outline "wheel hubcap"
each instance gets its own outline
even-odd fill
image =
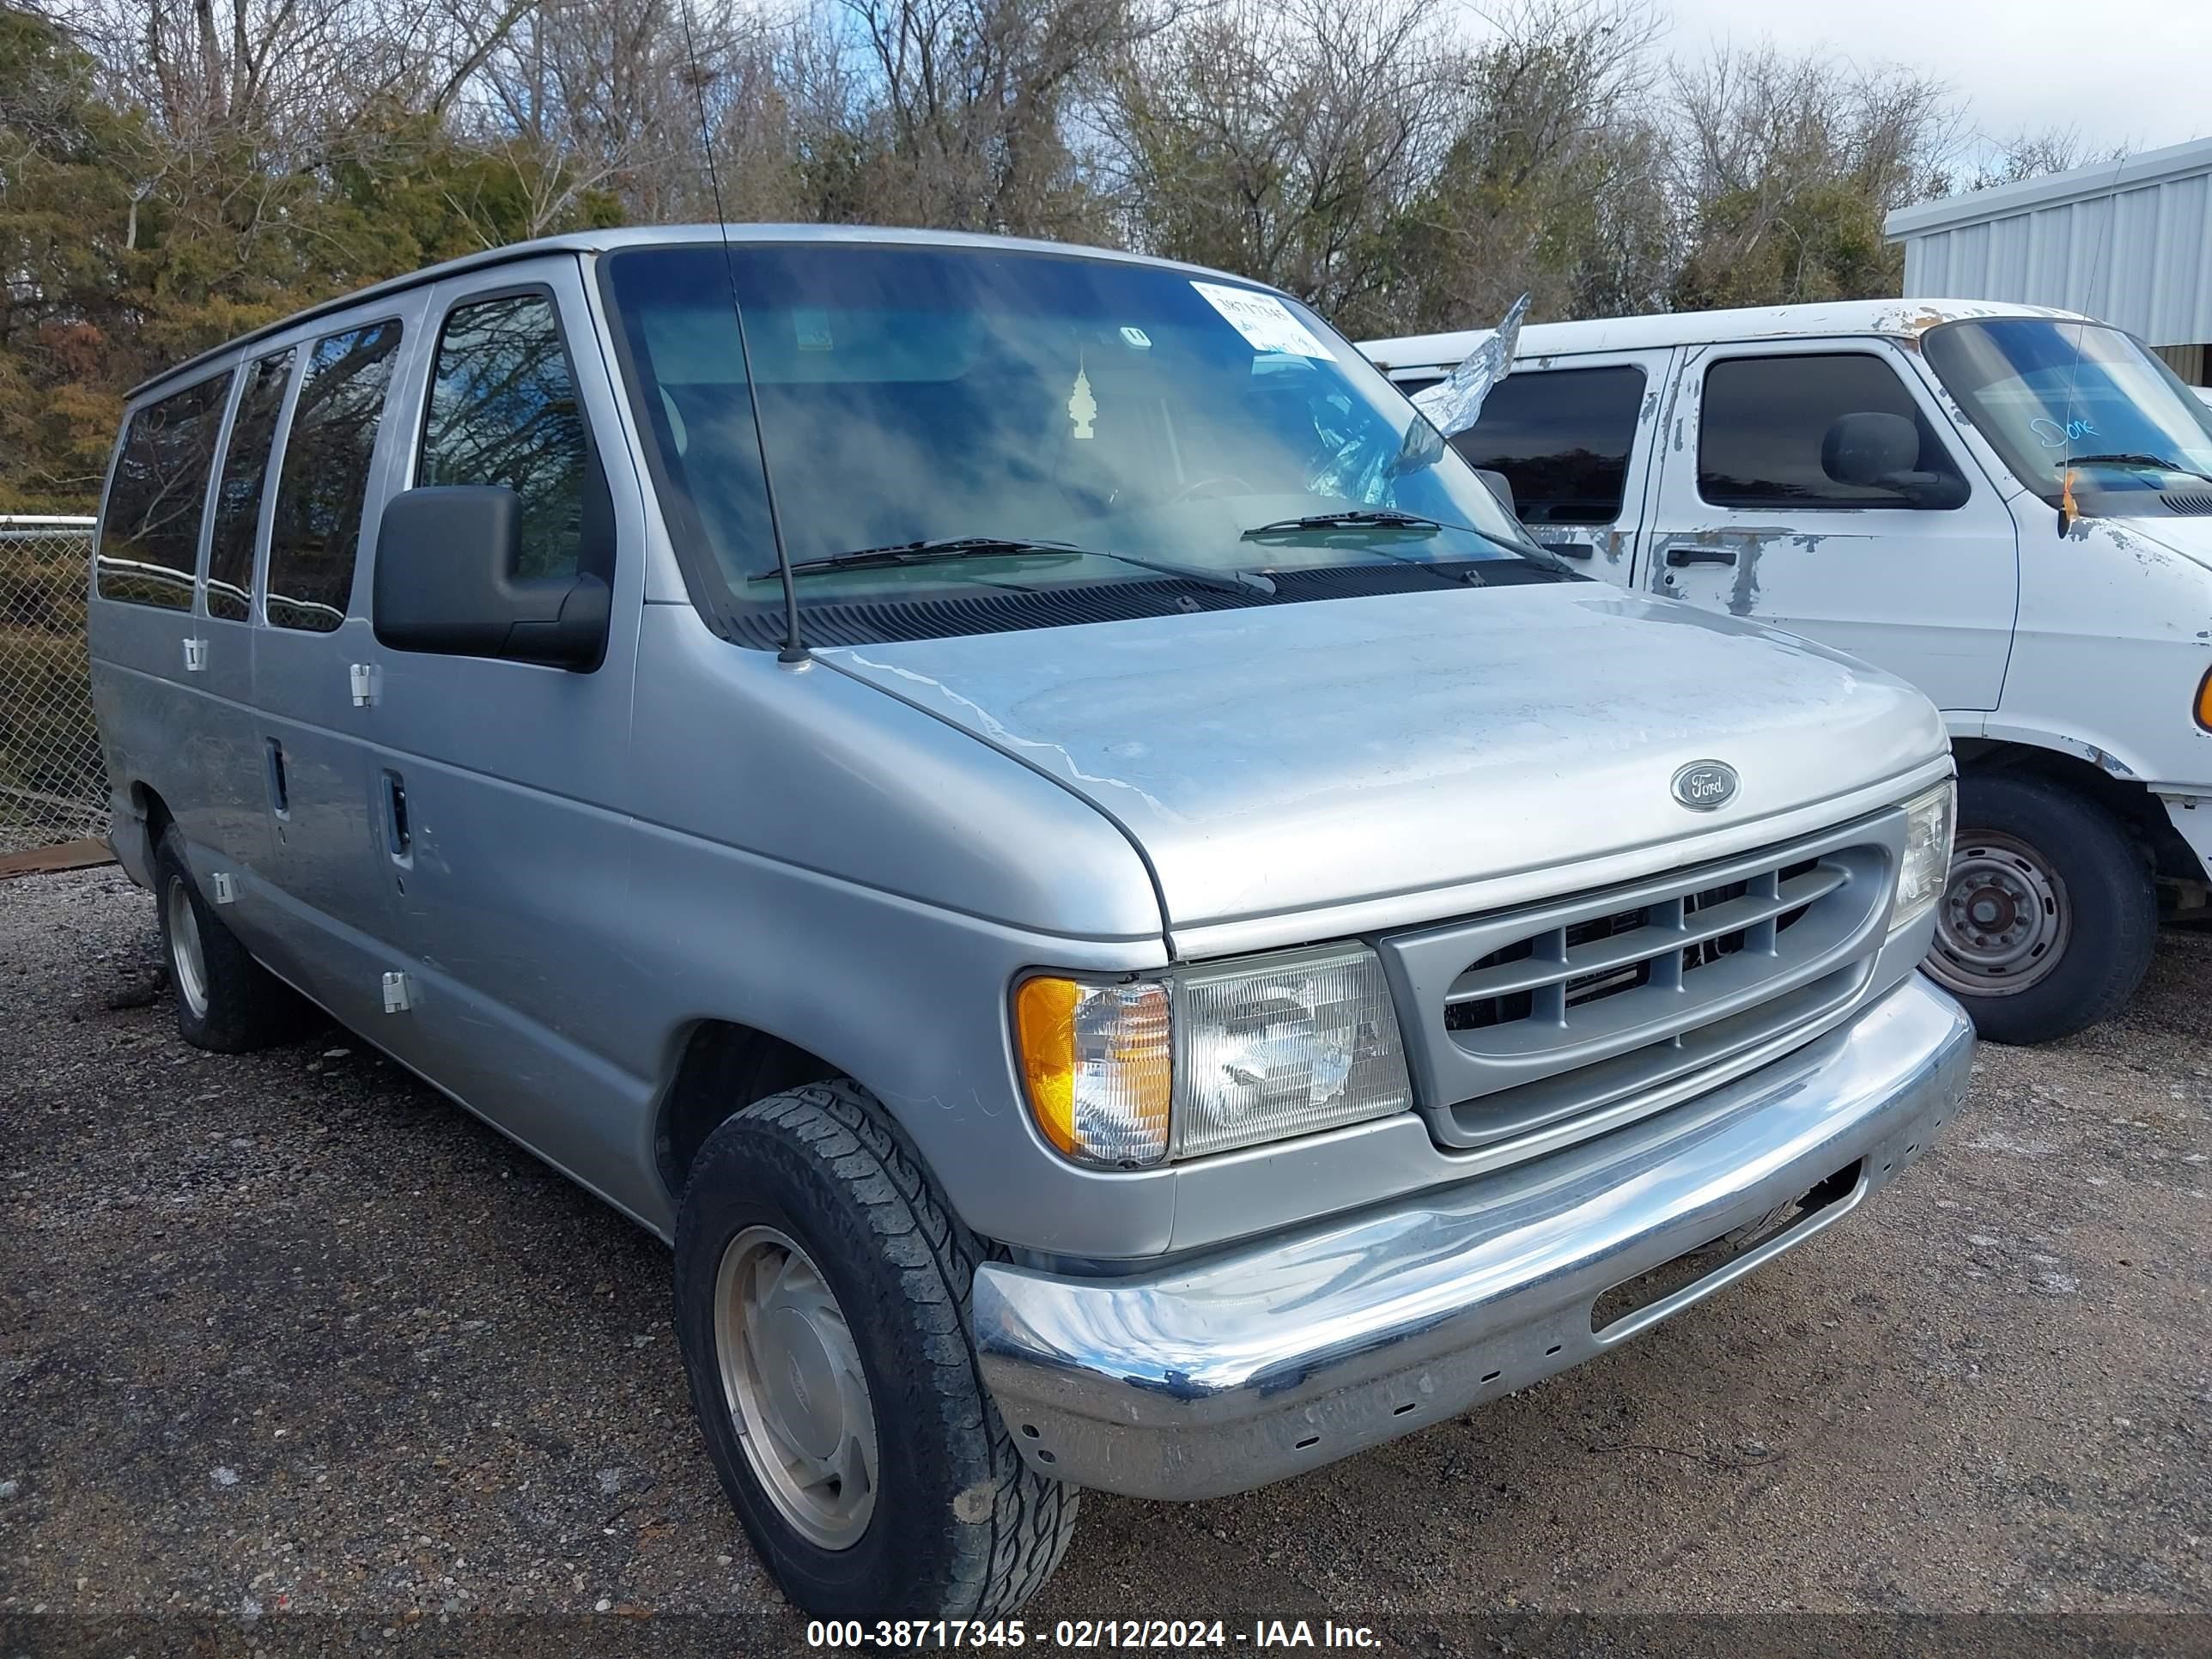
[[[1954,854],[1947,888],[1939,908],[1936,943],[1927,964],[1931,975],[1952,990],[1983,996],[2017,994],[2042,981],[2057,966],[2070,933],[2070,912],[2063,883],[2049,862],[2027,843],[2001,832],[1983,832],[1960,843]]]
[[[172,973],[179,995],[195,1018],[204,1018],[208,1009],[205,967],[196,911],[183,877],[173,874],[166,884],[165,896]]]
[[[717,1275],[714,1338],[725,1398],[749,1463],[760,1486],[787,1522],[817,1546],[836,1551],[856,1543],[872,1514],[877,1488],[877,1432],[868,1388],[848,1322],[819,1270],[802,1249],[776,1229],[756,1226],[743,1230],[726,1247]]]

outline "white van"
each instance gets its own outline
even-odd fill
[[[1534,538],[1605,580],[1804,635],[1912,679],[1942,708],[1961,769],[1960,822],[1929,972],[1963,1000],[1988,1037],[2027,1042],[2072,1033],[2118,1010],[2148,966],[2159,918],[2206,911],[2212,813],[2212,410],[2134,337],[2069,313],[1995,303],[1916,299],[1774,307],[1534,325],[1520,331],[1513,368],[1454,444],[1474,465],[1502,474]],[[1370,342],[1361,347],[1408,394],[1437,382],[1486,337],[1478,331]]]

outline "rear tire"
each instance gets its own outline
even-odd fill
[[[939,1200],[915,1154],[857,1084],[836,1079],[767,1097],[723,1123],[702,1146],[681,1200],[675,1240],[676,1323],[696,1412],[723,1486],[757,1553],[791,1601],[813,1616],[863,1620],[1003,1617],[1044,1584],[1066,1549],[1077,1514],[1077,1491],[1027,1468],[982,1384],[968,1333],[969,1295],[981,1249]]]
[[[189,867],[184,838],[173,823],[165,825],[156,842],[153,872],[165,967],[174,994],[179,1030],[189,1044],[215,1052],[245,1053],[279,1042],[296,1034],[305,1021],[307,1007],[296,994],[256,962],[203,896]]]
[[[2092,799],[2046,779],[2025,773],[1969,773],[1959,784],[1959,823],[1948,883],[1938,907],[1936,938],[1925,967],[1929,975],[1961,1001],[1984,1038],[2011,1044],[2037,1043],[2070,1035],[2119,1012],[2131,997],[2152,958],[2156,939],[2157,902],[2153,877],[2139,847],[2116,817]]]

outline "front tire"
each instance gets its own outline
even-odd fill
[[[2094,800],[2033,774],[1969,772],[1960,781],[1958,829],[1947,888],[1938,906],[1936,937],[1925,970],[1965,1006],[1983,1036],[1999,1042],[2028,1045],[2071,1035],[2115,1014],[2129,1001],[2148,966],[2156,943],[2157,902],[2153,877],[2137,845],[2117,818]]]
[[[1023,1462],[981,1382],[966,1326],[970,1284],[981,1249],[939,1200],[915,1155],[857,1084],[841,1080],[807,1085],[757,1102],[720,1126],[701,1149],[680,1203],[676,1237],[676,1322],[694,1401],[717,1474],[755,1549],[793,1604],[815,1616],[865,1620],[1000,1617],[1018,1608],[1043,1584],[1068,1547],[1078,1505],[1075,1489],[1033,1474]]]

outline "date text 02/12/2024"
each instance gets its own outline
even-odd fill
[[[806,1626],[809,1648],[839,1650],[1020,1648],[1035,1644],[1066,1650],[1172,1650],[1233,1648],[1375,1650],[1382,1643],[1370,1626],[1303,1620],[1255,1620],[1249,1627],[1234,1627],[1224,1620],[1118,1619],[1060,1620],[1047,1632],[1042,1626],[1032,1631],[1023,1620],[905,1621],[814,1620]]]

